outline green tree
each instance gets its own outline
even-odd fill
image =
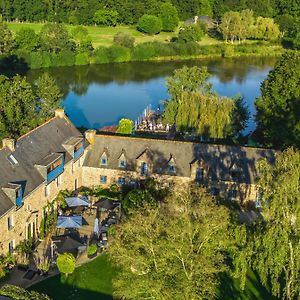
[[[14,38],[12,32],[7,26],[4,22],[1,21],[1,18],[0,21],[0,55],[9,53],[13,50],[14,46]]]
[[[179,19],[177,10],[175,6],[174,6],[170,3],[165,3],[161,5],[160,10],[160,17],[162,21],[162,29],[163,31],[172,32],[178,27]]]
[[[288,149],[283,152],[276,154],[275,164],[270,164],[265,160],[260,162],[258,166],[259,176],[258,184],[262,198],[261,203],[264,220],[247,226],[241,226],[238,231],[239,251],[237,251],[235,261],[239,278],[243,278],[242,283],[242,288],[245,283],[245,274],[249,268],[252,268],[258,273],[263,284],[267,287],[271,286],[272,294],[281,299],[298,299],[300,295],[300,287],[299,282],[300,266],[299,262],[300,254],[300,193],[299,189],[300,167],[300,152],[293,149]]]
[[[269,40],[271,41],[276,40],[279,38],[280,34],[279,26],[274,22],[274,19],[270,18],[257,17],[256,24],[254,33],[254,37],[258,39]]]
[[[76,261],[74,257],[71,253],[62,253],[64,254],[59,254],[56,261],[58,269],[59,269],[60,273],[63,273],[66,277],[74,272],[75,268],[75,265]]]
[[[39,77],[36,82],[36,96],[38,97],[40,110],[40,116],[45,119],[53,115],[55,109],[59,107],[63,95],[60,89],[57,85],[55,79],[47,73],[45,73]]]
[[[188,26],[181,27],[179,31],[178,38],[179,42],[186,42],[184,43],[191,42],[197,42],[201,40],[204,35],[204,33],[198,25],[188,25]]]
[[[71,45],[68,31],[64,25],[60,24],[56,24],[48,23],[43,26],[40,33],[41,46],[43,50],[50,52],[54,52],[56,53],[62,50],[69,49],[71,48]]]
[[[14,138],[18,137],[31,129],[37,125],[36,111],[37,103],[36,99],[33,93],[31,85],[25,79],[18,75],[12,78],[8,78],[2,75],[0,77],[0,121],[1,119],[0,134],[1,138],[7,137],[9,136]]]
[[[126,33],[120,32],[119,32],[115,34],[113,40],[114,44],[117,45],[128,48],[130,48],[130,49],[134,47],[135,39],[134,37]]]
[[[122,207],[126,214],[133,213],[138,209],[142,209],[145,205],[148,206],[156,206],[159,204],[158,203],[151,194],[148,190],[144,190],[134,189],[127,194],[122,202]]]
[[[269,74],[267,78],[263,83],[261,89],[261,96],[255,102],[257,110],[256,121],[257,119],[257,126],[263,137],[263,141],[266,145],[278,147],[285,147],[291,145],[298,147],[300,147],[300,69],[300,53],[295,51],[287,51],[276,64],[274,68]]]
[[[87,28],[82,26],[77,26],[71,30],[71,35],[74,40],[76,44],[77,53],[78,52],[88,52],[93,50],[92,41],[91,37],[89,35]]]
[[[119,15],[117,11],[113,10],[104,9],[100,9],[95,12],[93,20],[94,20],[96,24],[100,25],[111,26],[116,26],[117,24]]]
[[[132,120],[128,119],[122,119],[119,121],[119,125],[118,128],[116,132],[122,134],[132,134],[133,126],[134,124]]]
[[[169,95],[171,96],[171,99],[176,99],[180,98],[181,94],[184,92],[194,92],[199,91],[202,93],[207,93],[211,91],[211,84],[207,82],[210,76],[208,72],[206,67],[199,67],[195,66],[190,68],[186,66],[180,69],[176,69],[173,73],[173,75],[167,78],[166,83]]]
[[[139,20],[137,25],[137,29],[143,32],[151,35],[159,33],[162,29],[162,23],[161,19],[153,15],[144,14]]]
[[[16,43],[18,47],[19,48],[25,50],[29,52],[35,51],[39,46],[39,37],[32,28],[23,28],[19,30],[16,35]]]
[[[188,190],[175,193],[168,198],[161,207],[153,208],[148,207],[137,211],[133,216],[128,218],[112,232],[111,238],[112,242],[109,250],[112,261],[118,265],[120,270],[113,282],[116,297],[130,299],[212,299],[216,299],[219,280],[218,275],[226,270],[225,258],[228,240],[229,214],[226,208],[220,206],[202,189]],[[128,282],[135,282],[135,285],[128,285]]]

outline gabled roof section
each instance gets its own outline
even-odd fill
[[[119,169],[118,162],[122,149],[126,150],[126,169],[136,171],[137,163],[137,159],[141,160],[146,156],[152,164],[152,172],[160,174],[167,174],[167,168],[171,153],[176,161],[176,176],[190,177],[191,171],[191,165],[200,162],[209,170],[209,179],[219,181],[232,181],[233,179],[230,173],[230,167],[236,163],[242,170],[233,180],[238,183],[254,183],[257,174],[255,164],[261,159],[265,158],[270,162],[274,162],[275,151],[266,149],[252,148],[222,145],[165,140],[115,136],[105,135],[96,135],[94,143],[87,153],[84,166],[95,167],[99,167],[99,158],[105,147],[109,148],[110,159],[109,164],[110,169]]]
[[[1,188],[11,182],[22,182],[23,196],[25,197],[38,187],[39,185],[43,184],[45,180],[34,166],[53,153],[66,153],[65,157],[65,161],[68,162],[73,158],[68,154],[63,146],[63,143],[72,137],[79,137],[81,136],[80,132],[76,129],[66,117],[55,117],[16,140],[14,153],[7,148],[0,149],[0,216],[4,214],[9,208],[9,204]],[[12,165],[7,158],[11,153],[19,163],[15,165]]]
[[[40,166],[44,166],[46,167],[50,165],[54,162],[61,158],[63,155],[63,153],[52,153],[43,158],[35,164]]]

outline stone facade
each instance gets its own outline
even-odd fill
[[[6,255],[9,251],[9,245],[11,242],[14,247],[29,236],[37,237],[39,232],[40,224],[44,213],[43,208],[49,203],[53,201],[61,190],[67,190],[72,191],[82,186],[82,166],[84,159],[84,155],[75,162],[71,161],[65,165],[63,173],[49,184],[48,185],[44,184],[41,185],[29,195],[23,199],[24,205],[18,209],[14,208],[12,209],[0,218],[1,237],[0,250],[0,255]]]

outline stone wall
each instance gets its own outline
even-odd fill
[[[77,180],[77,188],[82,187],[82,165],[85,157],[83,156],[75,162],[71,161],[66,164],[63,172],[60,176],[60,185],[57,178],[48,185],[49,192],[48,196],[45,196],[46,184],[41,185],[29,195],[23,199],[23,206],[18,209],[13,209],[5,215],[0,218],[1,237],[0,238],[0,255],[6,255],[9,250],[9,242],[13,241],[15,246],[28,237],[28,231],[30,231],[32,236],[38,236],[41,221],[43,217],[43,209],[47,204],[53,201],[61,190],[68,190],[73,191],[75,188],[75,180]],[[13,226],[9,231],[8,224],[8,218],[12,218]]]

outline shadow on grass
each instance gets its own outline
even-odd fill
[[[55,276],[45,280],[31,287],[30,290],[34,290],[48,295],[54,300],[83,300],[90,299],[109,300],[113,299],[112,294],[113,290],[112,285],[112,280],[116,274],[116,270],[111,265],[106,254],[104,254],[91,261],[77,268],[74,273],[63,280],[60,275]]]
[[[247,279],[246,284],[244,290],[240,290],[240,283],[238,279],[233,279],[228,273],[223,273],[220,277],[221,282],[219,292],[218,298],[224,300],[230,300],[234,299],[239,300],[249,300],[247,299],[256,300],[275,300],[279,299],[273,296],[272,296],[270,292],[260,283],[258,275],[251,271],[249,271],[247,275]]]

